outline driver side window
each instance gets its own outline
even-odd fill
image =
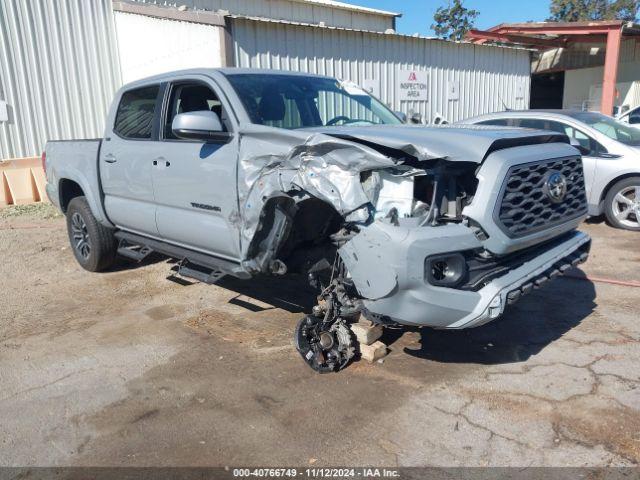
[[[172,122],[177,114],[198,111],[211,111],[217,114],[223,125],[224,131],[228,131],[226,119],[223,111],[223,107],[218,97],[214,91],[207,86],[201,83],[192,83],[186,82],[172,85],[170,96],[168,104],[168,109],[163,128],[163,139],[180,140],[173,134],[172,127]]]

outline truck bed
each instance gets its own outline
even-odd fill
[[[101,200],[101,189],[99,177],[99,153],[103,139],[85,139],[81,140],[68,140],[48,141],[45,147],[46,161],[47,195],[53,204],[64,210],[59,193],[60,180],[76,182],[82,189],[97,219],[101,221],[106,219]]]

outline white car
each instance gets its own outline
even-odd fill
[[[605,215],[611,225],[618,228],[640,231],[640,129],[634,128],[611,117],[595,112],[563,110],[527,110],[525,111],[509,111],[484,115],[468,119],[460,123],[466,124],[497,125],[548,130],[566,134],[574,146],[579,149],[583,157],[584,175],[590,216]]]

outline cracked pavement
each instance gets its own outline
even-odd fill
[[[580,466],[637,465],[640,460],[640,288],[563,278],[519,301],[501,320],[473,330],[453,331],[387,329],[384,338],[392,351],[382,364],[355,363],[339,374],[317,375],[304,365],[292,345],[293,327],[314,296],[294,280],[243,282],[225,278],[217,287],[193,283],[183,285],[167,280],[172,265],[159,256],[142,265],[123,265],[109,273],[91,274],[78,268],[68,247],[63,221],[23,217],[0,221],[0,247],[4,255],[0,299],[0,465],[156,465],[195,466],[235,465],[516,466]],[[619,280],[640,281],[640,236],[595,223],[582,226],[594,239],[591,258],[582,268],[587,274]]]

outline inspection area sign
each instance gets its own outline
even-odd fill
[[[428,101],[428,72],[417,70],[398,70],[397,85],[398,101]]]

